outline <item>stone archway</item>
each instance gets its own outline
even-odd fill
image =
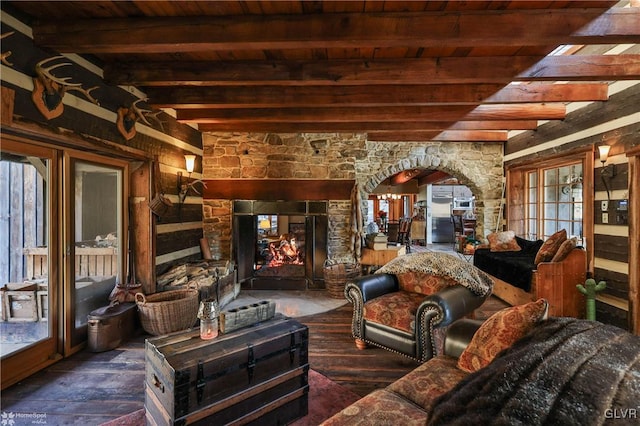
[[[425,145],[413,146],[406,152],[397,149],[399,144],[394,144],[394,150],[389,149],[386,161],[380,161],[377,169],[370,168],[371,173],[363,173],[357,176],[362,203],[361,209],[366,213],[368,196],[374,191],[376,187],[386,179],[402,171],[416,168],[443,171],[457,178],[461,185],[465,185],[470,189],[476,198],[477,232],[478,236],[484,236],[496,227],[502,198],[503,169],[502,164],[502,146],[494,144],[458,143],[449,143],[445,145],[438,143],[431,143]],[[392,158],[394,154],[407,154],[402,158]],[[380,145],[381,143],[368,142],[368,144]],[[372,149],[381,147],[377,146]]]

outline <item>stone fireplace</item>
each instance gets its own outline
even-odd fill
[[[327,255],[327,203],[323,201],[276,201],[236,200],[232,202],[233,214],[232,238],[234,257],[237,263],[239,281],[244,289],[279,290],[288,289],[303,290],[323,287],[323,268]]]
[[[256,285],[262,284],[254,275],[259,231],[258,217],[262,215],[283,215],[304,216],[305,229],[323,226],[322,234],[325,257],[338,263],[354,263],[353,234],[351,228],[353,214],[351,192],[355,185],[359,189],[363,215],[366,214],[366,199],[384,179],[404,170],[419,168],[443,171],[455,177],[475,194],[478,213],[477,235],[485,235],[488,230],[495,229],[501,213],[503,143],[429,142],[420,143],[402,142],[396,143],[369,141],[366,133],[309,133],[287,134],[261,133],[221,133],[203,134],[203,178],[208,184],[204,191],[203,214],[204,234],[211,242],[214,259],[230,259],[237,262],[240,276]],[[315,200],[302,202],[309,208],[310,203],[322,202],[325,207],[322,214],[314,213],[288,212],[273,210],[241,211],[243,200],[248,200],[252,208],[260,203],[276,203],[280,200]],[[305,262],[305,279],[309,287],[318,285],[321,279],[324,259],[313,259],[313,271],[309,273],[310,263]],[[310,239],[305,236],[305,259],[309,254]],[[278,285],[285,285],[289,279],[280,279]],[[318,232],[314,230],[316,239],[313,244],[318,245]],[[244,238],[250,239],[252,243],[245,245]]]

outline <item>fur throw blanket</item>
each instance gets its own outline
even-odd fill
[[[385,265],[378,269],[375,273],[387,273],[397,275],[410,272],[420,272],[437,276],[449,277],[458,283],[466,287],[471,291],[480,296],[486,296],[490,294],[494,284],[491,277],[474,266],[456,256],[442,252],[420,252],[407,254],[396,258],[390,261]]]
[[[486,367],[468,376],[449,392],[443,395],[435,402],[429,420],[429,425],[467,425],[471,424],[496,425],[570,425],[635,424],[640,418],[640,338],[619,328],[592,321],[569,318],[552,318],[543,322],[527,335],[502,352]]]

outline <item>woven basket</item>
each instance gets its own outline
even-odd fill
[[[174,290],[156,293],[146,296],[141,293],[137,293],[135,297],[139,311],[139,315],[143,329],[150,334],[155,335],[162,335],[192,327],[195,323],[199,306],[198,297],[199,293],[197,289],[185,289],[183,290]]]
[[[361,274],[361,269],[359,264],[336,264],[332,265],[325,265],[323,271],[324,275],[325,285],[330,297],[338,299],[345,299],[344,291],[347,281],[359,277]]]

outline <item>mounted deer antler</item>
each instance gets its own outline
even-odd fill
[[[87,89],[82,88],[82,83],[72,83],[68,81],[72,77],[56,77],[51,73],[54,69],[72,64],[68,62],[59,63],[47,67],[43,66],[50,61],[63,58],[63,56],[57,56],[40,60],[35,67],[36,76],[34,79],[34,89],[32,93],[32,98],[36,106],[39,110],[48,120],[59,116],[63,110],[63,105],[62,100],[66,91],[77,91],[83,94],[88,100],[99,106],[99,102],[89,93],[99,87],[97,86]]]
[[[0,61],[4,64],[8,66],[12,66],[14,65],[7,60],[7,59],[12,53],[11,51],[7,51],[0,54]],[[12,35],[16,32],[15,31],[11,31],[0,35],[0,40]]]
[[[152,127],[151,123],[146,119],[146,115],[152,112],[151,110],[143,109],[140,108],[136,105],[140,102],[144,102],[148,101],[148,98],[142,98],[135,101],[131,104],[131,108],[136,118],[141,120],[146,124],[151,127]]]
[[[144,116],[151,119],[152,120],[158,124],[160,128],[163,132],[165,131],[163,123],[165,123],[166,122],[159,120],[158,115],[164,111],[160,110],[157,110],[157,111],[145,113]]]
[[[147,118],[150,118],[158,123],[164,132],[164,128],[161,121],[156,116],[163,111],[153,112],[147,109],[143,109],[138,106],[139,103],[148,101],[148,98],[142,98],[135,101],[128,107],[122,107],[117,110],[118,117],[116,123],[118,129],[123,136],[128,140],[134,137],[136,133],[135,124],[139,119],[141,121],[150,127],[153,127]]]

